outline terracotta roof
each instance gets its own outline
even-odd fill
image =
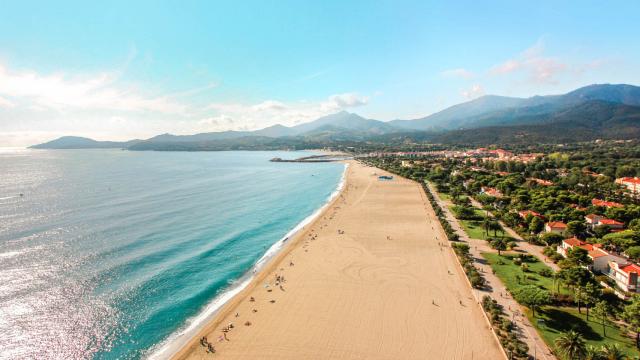
[[[551,222],[547,223],[548,226],[552,228],[566,228],[567,226],[566,224],[560,221],[553,221],[555,222]]]
[[[589,256],[594,259],[597,258],[608,255],[609,254],[599,249],[595,249],[594,247],[594,250],[589,251]]]
[[[629,183],[636,184],[640,184],[640,178],[634,177],[624,177],[616,180],[616,182],[623,183]]]
[[[619,203],[615,202],[606,201],[598,199],[592,199],[592,205],[596,206],[613,207],[624,207],[624,205]]]
[[[522,210],[517,213],[522,217],[527,217],[525,216],[530,215],[538,217],[542,217],[542,215],[534,211],[530,210]]]
[[[573,238],[569,238],[562,241],[571,246],[580,246],[586,244],[586,243],[574,237]]]
[[[630,264],[626,265],[619,268],[626,273],[630,273],[634,272],[638,274],[640,274],[640,266],[639,266],[635,264]]]
[[[624,223],[612,219],[608,219],[607,218],[599,220],[599,223],[605,225],[624,225]]]

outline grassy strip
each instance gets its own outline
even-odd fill
[[[633,339],[624,336],[623,332],[616,326],[612,324],[606,327],[606,338],[602,334],[602,326],[593,315],[587,322],[586,318],[586,310],[579,314],[576,308],[555,306],[546,306],[539,310],[535,319],[530,311],[526,311],[530,321],[550,348],[555,349],[554,341],[565,331],[572,329],[579,331],[584,337],[588,345],[599,347],[608,343],[617,343],[627,355],[639,356],[639,353],[634,348]],[[483,257],[487,260],[496,274],[512,294],[519,286],[528,285],[536,285],[553,292],[558,289],[552,277],[541,276],[539,272],[546,272],[542,269],[551,269],[536,258],[534,262],[527,262],[528,272],[523,272],[521,267],[515,263],[513,254],[504,254],[500,256],[494,253],[482,253]],[[569,291],[561,287],[560,294],[569,294]]]

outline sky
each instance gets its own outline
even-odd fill
[[[593,83],[623,83],[640,85],[640,1],[620,1],[332,1],[175,1],[41,2],[0,0],[0,147],[28,146],[64,135],[85,136],[101,140],[124,140],[149,137],[163,133],[186,134],[214,131],[260,129],[277,123],[290,126],[343,110],[380,120],[420,118],[450,106],[488,94],[523,97],[562,93]]]

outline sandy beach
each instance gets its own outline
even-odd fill
[[[345,188],[321,216],[291,239],[287,247],[261,272],[249,286],[223,307],[217,315],[190,343],[173,357],[180,359],[504,359],[498,344],[492,333],[450,248],[441,246],[446,240],[420,186],[414,182],[396,177],[391,181],[379,181],[377,176],[388,173],[352,162],[347,171]],[[216,353],[211,355],[199,341],[203,335],[215,347]],[[234,327],[227,332],[221,331],[231,323]]]

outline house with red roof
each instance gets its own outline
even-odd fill
[[[627,292],[631,292],[640,293],[640,285],[639,281],[640,271],[640,266],[627,261],[621,262],[612,261],[608,263],[607,276],[616,282],[616,285],[621,289]]]
[[[557,247],[557,252],[566,258],[568,255],[569,251],[577,247],[587,250],[589,258],[592,260],[592,264],[587,268],[595,273],[608,273],[609,269],[609,262],[625,262],[626,259],[609,253],[601,248],[602,244],[590,244],[574,237],[572,238],[563,240],[561,244]]]
[[[482,187],[481,189],[481,193],[490,196],[498,198],[500,198],[504,196],[500,191],[494,188],[488,187]]]
[[[567,228],[567,225],[563,222],[559,221],[555,221],[553,222],[549,222],[545,224],[545,232],[550,233],[555,233],[560,234],[564,233]]]
[[[600,206],[610,208],[614,207],[619,208],[624,207],[624,205],[616,202],[606,201],[594,198],[591,202],[593,206]]]
[[[533,217],[543,218],[543,216],[541,214],[531,210],[522,210],[518,212],[518,214],[521,218],[526,219],[528,215],[535,216]]]
[[[589,214],[584,217],[586,222],[591,228],[595,228],[601,226],[607,226],[613,230],[620,230],[624,229],[624,223],[611,219],[609,219],[603,216],[595,214]]]
[[[598,223],[594,225],[595,227],[602,226],[607,226],[613,230],[620,230],[624,229],[624,223],[612,219],[604,218],[606,219],[601,219]]]
[[[631,192],[635,194],[636,194],[640,193],[640,178],[636,177],[623,177],[615,180],[615,184],[616,183],[625,187]]]
[[[600,220],[605,218],[605,217],[600,215],[594,214],[589,214],[584,217],[587,224],[592,227],[597,224]]]

